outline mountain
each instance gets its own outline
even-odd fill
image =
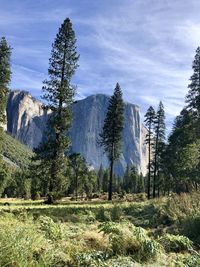
[[[103,152],[102,148],[98,146],[97,142],[100,131],[101,132],[109,100],[109,96],[101,94],[97,94],[75,102],[72,106],[73,114],[73,122],[69,134],[71,138],[72,144],[70,151],[79,153],[84,156],[88,164],[91,168],[98,169],[101,164],[106,168],[108,167],[108,161],[106,156]],[[42,108],[42,103],[34,98],[27,92],[16,90],[18,91],[11,91],[8,98],[7,107],[7,130],[11,135],[19,140],[30,148],[37,147],[42,139],[49,113]],[[139,106],[125,102],[125,123],[123,132],[122,153],[120,159],[116,163],[114,169],[115,173],[119,175],[123,174],[128,163],[130,165],[135,164],[138,170],[144,174],[146,173],[147,159],[147,149],[143,142],[147,131],[141,122]]]

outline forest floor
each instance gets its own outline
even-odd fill
[[[43,266],[95,267],[97,266],[108,267],[167,266],[171,267],[175,266],[200,267],[200,192],[195,192],[191,194],[175,195],[154,200],[141,200],[137,198],[133,201],[115,200],[111,203],[105,200],[81,201],[71,201],[67,198],[52,205],[45,205],[41,199],[37,201],[18,199],[0,199],[0,266],[22,267]]]

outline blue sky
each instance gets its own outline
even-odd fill
[[[12,77],[11,88],[29,90],[34,96],[39,98],[41,94],[42,81],[47,77],[48,61],[50,54],[51,46],[60,25],[67,16],[71,18],[76,34],[78,51],[80,55],[79,67],[74,78],[74,82],[77,86],[77,98],[82,98],[91,94],[100,93],[112,94],[115,84],[119,82],[123,91],[125,100],[140,105],[142,114],[144,114],[149,105],[157,106],[159,99],[163,101],[166,111],[168,126],[172,123],[174,116],[178,114],[184,105],[184,98],[188,90],[187,87],[192,71],[191,67],[197,46],[200,45],[200,18],[199,14],[200,0],[74,0],[0,0],[0,36],[5,36],[12,48]]]

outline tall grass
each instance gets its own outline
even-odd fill
[[[200,260],[198,248],[198,242],[193,238],[199,236],[199,203],[196,203],[200,197],[195,194],[189,195],[173,196],[159,200],[154,200],[138,203],[130,203],[126,202],[122,203],[89,203],[83,204],[65,203],[47,206],[38,201],[37,202],[18,200],[10,201],[10,206],[0,205],[0,266],[17,267],[35,267],[44,266],[93,267],[142,266],[156,267],[164,266],[173,267],[177,266],[190,267],[198,267]],[[188,238],[194,240],[194,245],[192,243]],[[169,234],[172,232],[177,234],[175,235]]]

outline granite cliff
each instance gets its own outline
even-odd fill
[[[79,152],[84,156],[89,166],[98,169],[102,163],[103,167],[108,167],[108,160],[102,149],[98,146],[97,141],[100,132],[101,132],[109,100],[109,96],[101,94],[97,94],[75,102],[72,107],[73,111],[73,121],[72,126],[69,132],[72,141],[71,152]],[[41,102],[33,98],[29,93],[22,91],[11,91],[8,98],[7,107],[7,131],[14,137],[31,148],[37,147],[43,136],[48,116],[47,112],[43,110]],[[123,174],[126,168],[127,164],[135,164],[138,170],[144,174],[146,173],[147,159],[147,150],[144,144],[144,139],[146,134],[146,130],[141,122],[139,106],[127,103],[125,105],[125,123],[123,132],[122,153],[120,158],[115,165],[115,173],[120,175]]]

